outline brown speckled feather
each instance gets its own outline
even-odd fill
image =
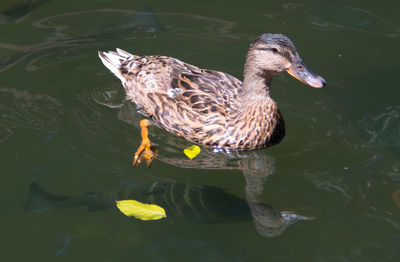
[[[251,46],[246,60],[244,82],[226,73],[210,70],[201,69],[174,58],[163,56],[138,56],[119,49],[115,52],[98,52],[103,63],[121,80],[126,91],[127,99],[133,101],[149,117],[159,126],[170,132],[195,143],[214,148],[223,148],[231,150],[250,150],[266,147],[277,143],[282,140],[285,134],[284,122],[277,105],[270,96],[269,88],[273,75],[277,72],[286,71],[288,66],[295,62],[289,59],[291,55],[300,59],[289,39],[281,35],[272,35],[272,41],[268,38],[272,34],[263,34]],[[282,55],[276,54],[277,44],[282,50]],[[274,37],[280,37],[279,41],[275,41]]]
[[[121,64],[118,72],[126,90],[127,98],[137,104],[145,114],[153,120],[156,124],[170,132],[198,144],[216,148],[224,148],[232,150],[248,150],[260,148],[279,142],[284,137],[284,125],[276,104],[272,99],[260,100],[250,108],[243,108],[238,99],[243,90],[241,81],[226,73],[202,69],[185,63],[173,58],[162,56],[130,56],[126,58],[120,57]]]

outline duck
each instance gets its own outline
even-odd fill
[[[136,55],[118,48],[114,51],[98,52],[101,62],[121,81],[126,93],[126,99],[136,104],[139,109],[147,118],[140,120],[142,142],[134,156],[133,165],[136,166],[144,160],[149,167],[154,158],[158,157],[158,150],[152,145],[148,135],[148,127],[153,124],[173,134],[183,138],[195,144],[217,150],[238,151],[262,149],[279,143],[285,136],[285,123],[277,104],[270,95],[271,84],[274,76],[280,73],[287,73],[302,82],[314,88],[320,88],[326,86],[326,81],[320,76],[308,69],[297,52],[293,43],[288,37],[282,34],[265,33],[258,36],[250,45],[244,65],[243,82],[227,73],[214,70],[200,68],[175,58],[159,55]]]

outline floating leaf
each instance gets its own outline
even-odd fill
[[[134,200],[119,200],[121,201],[116,201],[117,206],[121,212],[127,216],[129,216],[137,218],[143,220],[155,220],[165,218],[166,216],[165,210],[161,207],[157,205],[151,204],[147,204]]]
[[[185,155],[189,158],[192,159],[197,156],[200,152],[201,151],[200,147],[196,145],[192,145],[192,146],[185,149],[184,150]]]

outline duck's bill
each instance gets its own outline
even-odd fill
[[[304,83],[311,86],[312,87],[317,88],[321,88],[325,86],[326,82],[322,77],[317,75],[308,69],[303,63],[298,63],[300,64],[292,64],[290,68],[287,71],[287,73]]]

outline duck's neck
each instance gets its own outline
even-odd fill
[[[274,74],[272,71],[262,70],[259,69],[256,64],[255,65],[248,56],[245,66],[244,70],[243,89],[243,97],[250,100],[263,98],[270,97],[270,88],[271,84]]]

